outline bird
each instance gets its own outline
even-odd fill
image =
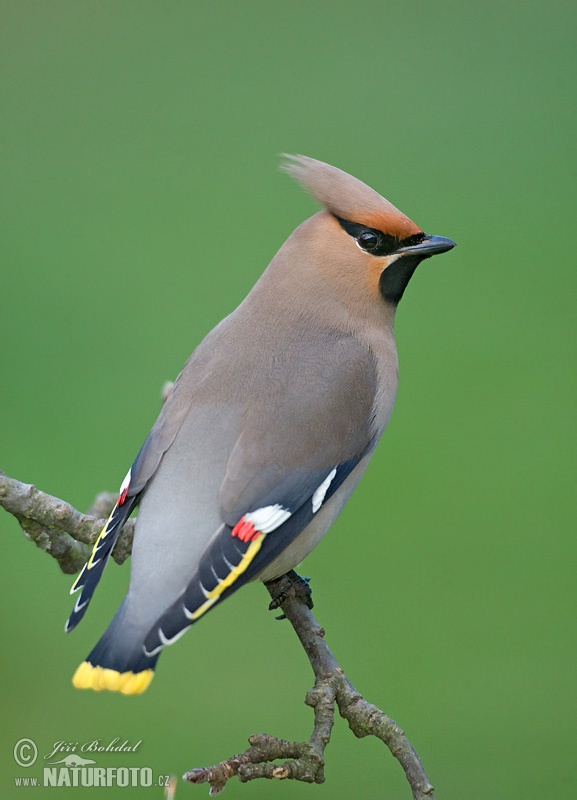
[[[272,581],[297,567],[328,531],[359,481],[391,416],[398,385],[398,363],[393,324],[397,307],[416,268],[423,260],[454,248],[454,240],[428,234],[375,190],[343,170],[304,155],[285,156],[283,167],[322,207],[292,232],[241,304],[206,336],[190,356],[120,488],[118,500],[71,592],[81,591],[65,628],[70,632],[83,617],[126,519],[138,505],[128,591],[104,634],[72,677],[75,688],[116,691],[128,695],[143,693],[152,680],[159,655],[219,603],[251,580]]]

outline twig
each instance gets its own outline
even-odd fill
[[[309,742],[290,742],[264,734],[255,734],[249,738],[250,747],[245,751],[213,766],[190,770],[184,777],[192,783],[209,783],[211,796],[218,794],[230,778],[236,776],[242,783],[259,778],[296,780],[321,784],[324,780],[324,752],[329,743],[334,720],[335,705],[357,738],[372,735],[382,740],[404,769],[414,800],[433,800],[433,791],[417,754],[399,726],[378,708],[364,700],[342,671],[324,638],[325,633],[311,612],[310,593],[305,582],[292,572],[266,585],[272,598],[271,608],[279,607],[294,629],[308,657],[315,676],[315,685],[307,694],[305,702],[314,709],[314,726]],[[17,518],[26,536],[57,560],[63,572],[72,574],[80,570],[90,553],[90,547],[97,538],[116,499],[115,495],[104,493],[98,496],[89,514],[82,514],[66,502],[42,492],[32,485],[20,483],[0,472],[0,505]],[[135,520],[129,520],[114,550],[113,559],[122,564],[131,552]],[[271,763],[283,759],[281,764]]]
[[[0,471],[0,505],[16,517],[28,539],[35,542],[37,546],[54,557],[65,574],[75,574],[81,569],[89,556],[93,545],[106,521],[78,511],[66,502],[39,490],[31,484],[25,484],[10,478]],[[113,558],[121,565],[131,553],[134,530],[134,520],[128,520],[113,553]],[[105,518],[111,510],[110,494],[103,493],[97,497],[94,508]]]
[[[305,702],[314,709],[314,726],[309,742],[289,742],[264,734],[256,734],[248,738],[250,747],[242,753],[210,767],[193,769],[183,776],[192,783],[210,783],[210,795],[215,796],[223,789],[229,779],[235,776],[242,782],[260,778],[297,780],[312,783],[322,783],[324,779],[324,752],[329,742],[334,720],[334,704],[358,739],[371,734],[384,742],[403,768],[411,788],[414,800],[433,800],[433,788],[426,775],[418,755],[400,727],[377,707],[367,702],[354,687],[341,669],[326,642],[324,629],[320,627],[309,607],[310,595],[294,572],[266,585],[273,600],[271,607],[280,607],[292,625],[308,657],[315,676],[315,687],[307,694]],[[275,765],[270,762],[287,758],[291,760]]]

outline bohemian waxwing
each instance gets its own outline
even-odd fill
[[[398,363],[393,329],[396,307],[416,267],[424,259],[455,247],[451,239],[427,235],[411,220],[367,185],[338,169],[308,157],[290,156],[285,169],[325,208],[298,226],[281,248],[245,300],[203,340],[190,357],[120,489],[119,499],[72,591],[82,590],[65,629],[71,631],[83,616],[125,521],[136,506],[140,506],[134,539],[129,590],[107,630],[73,677],[75,687],[141,693],[149,686],[159,654],[209,610],[250,580],[272,580],[298,565],[319,542],[342,509],[362,475],[391,414],[397,389]]]

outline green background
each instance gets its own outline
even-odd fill
[[[99,490],[117,488],[160,408],[160,385],[175,375],[200,339],[242,300],[286,236],[317,206],[277,169],[279,152],[300,152],[335,164],[372,184],[429,232],[453,237],[459,248],[422,266],[408,289],[396,320],[402,380],[393,419],[363,481],[333,529],[302,570],[313,577],[316,609],[339,661],[361,691],[405,727],[442,799],[566,797],[575,779],[575,432],[573,414],[575,399],[575,13],[570,2],[253,2],[31,2],[0,2],[2,95],[1,188],[1,469],[85,509]],[[111,564],[85,622],[70,637],[63,634],[72,579],[23,537],[15,521],[2,512],[1,794],[6,797],[62,797],[65,789],[14,790],[14,776],[39,773],[16,767],[11,749],[22,736],[36,740],[42,757],[56,741],[143,740],[137,755],[98,757],[98,765],[143,766],[174,775],[241,751],[254,730],[297,739],[309,736],[312,715],[302,702],[311,682],[310,668],[288,625],[273,621],[262,586],[250,586],[218,609],[163,657],[150,691],[136,698],[73,691],[69,678],[105,628],[127,586],[128,570]],[[291,798],[410,797],[401,769],[378,740],[356,740],[337,719],[323,786],[268,782],[227,785],[227,798]],[[73,796],[162,797],[158,790],[76,789]],[[177,798],[206,796],[207,789],[178,784]]]

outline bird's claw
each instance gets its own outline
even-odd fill
[[[267,587],[271,593],[273,598],[269,605],[269,610],[273,611],[281,607],[284,602],[291,596],[304,601],[309,609],[314,608],[314,603],[312,599],[312,591],[310,587],[310,578],[299,576],[294,570],[290,570],[289,572],[277,579],[267,582]],[[275,618],[279,620],[287,618],[283,613]]]

